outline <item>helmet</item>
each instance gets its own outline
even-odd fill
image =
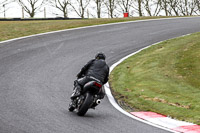
[[[95,59],[101,59],[105,60],[106,58],[105,54],[101,52],[100,52],[96,54]]]

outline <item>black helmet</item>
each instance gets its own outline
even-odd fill
[[[106,58],[105,54],[101,52],[100,52],[96,54],[95,59],[101,59],[105,60]]]

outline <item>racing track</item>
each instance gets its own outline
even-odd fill
[[[105,52],[107,56],[107,61],[110,66],[123,57],[153,43],[191,33],[200,31],[200,17],[188,18],[170,19],[127,23],[85,28],[54,33],[31,37],[3,43],[0,44],[0,133],[75,133],[79,132],[84,133],[90,133],[92,132],[99,133],[165,133],[169,132],[137,121],[130,118],[121,113],[112,106],[106,97],[100,105],[94,110],[89,110],[85,117],[79,117],[74,113],[68,112],[68,108],[69,98],[72,91],[73,81],[80,68],[99,51]]]

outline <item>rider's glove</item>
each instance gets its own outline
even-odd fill
[[[77,78],[81,78],[81,75],[83,74],[79,73],[77,74]]]

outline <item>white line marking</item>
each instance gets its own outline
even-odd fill
[[[148,121],[158,125],[166,127],[172,129],[182,126],[186,126],[195,125],[195,124],[182,121],[177,120],[167,117],[164,117],[160,118],[151,118],[145,119]]]
[[[146,120],[141,119],[135,116],[134,116],[131,114],[122,109],[117,103],[112,94],[110,90],[109,84],[107,82],[104,87],[105,87],[105,91],[108,98],[111,104],[118,110],[122,113],[134,119],[142,122],[155,127],[166,130],[167,131],[169,131],[175,133],[181,133],[176,131],[175,131],[168,128],[168,124],[166,121],[166,124],[162,123],[162,126],[157,124],[160,124],[156,122],[154,123],[150,122]],[[159,41],[161,42],[158,42],[143,48],[121,59],[110,67],[110,74],[114,68],[128,58],[142,51],[143,50],[148,48],[154,45],[156,45],[164,41]],[[181,37],[186,36],[191,34],[187,34],[185,35],[179,36]],[[173,38],[172,38],[170,39],[175,39]],[[175,38],[177,38],[176,36]]]
[[[186,19],[195,18],[199,18],[200,16],[196,16],[194,17],[183,17],[167,18],[153,19],[139,20],[131,21],[123,22],[119,22],[106,24],[98,25],[88,26],[75,28],[69,29],[67,29],[55,31],[43,33],[32,35],[21,37],[8,40],[2,41],[1,40],[0,44],[4,43],[18,40],[32,37],[44,35],[56,33],[67,31],[71,31],[76,30],[83,29],[96,27],[100,27],[112,25],[124,24],[131,23],[145,22],[152,21],[159,21],[163,20],[178,19]]]
[[[132,115],[124,110],[118,105],[113,97],[109,88],[108,82],[104,87],[105,87],[106,94],[110,102],[117,110],[131,118],[135,119],[136,120],[152,126],[162,129],[168,131],[175,133],[180,133],[169,129],[155,124],[139,118]]]
[[[111,23],[107,24],[97,25],[82,27],[75,28],[62,30],[55,31],[43,33],[27,36],[16,38],[4,41],[1,41],[0,44],[1,44],[18,40],[23,39],[24,39],[37,36],[45,35],[49,34],[62,32],[66,31],[70,31],[82,29],[96,27],[106,26],[113,25],[123,24],[130,23],[136,23],[140,22],[157,21],[165,20],[176,19],[184,19],[197,18],[200,16],[195,16],[197,17],[185,17],[169,18],[152,19],[142,20],[140,20],[124,22]],[[113,97],[109,88],[109,84],[107,83],[105,86],[105,90],[108,98],[111,104],[118,110],[124,114],[134,119],[150,125],[155,127],[169,131],[176,133],[180,133],[160,126],[144,120],[138,118],[125,111],[118,105]],[[153,45],[151,45],[149,46],[144,48],[136,52],[125,57],[118,62],[111,66],[112,71],[118,64],[119,64],[124,60],[133,55],[139,52],[144,49],[148,48],[149,47]],[[159,43],[160,42],[153,44],[154,45]]]

